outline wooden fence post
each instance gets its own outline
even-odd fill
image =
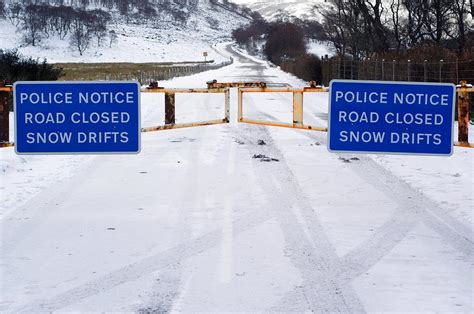
[[[467,88],[467,81],[461,81],[461,89],[458,93],[458,141],[461,143],[468,143],[469,141],[468,135],[469,117],[469,92],[461,90]]]
[[[8,104],[9,93],[6,89],[4,83],[0,83],[0,143],[8,143],[9,141],[9,102]],[[2,86],[4,89],[6,90],[2,90]]]

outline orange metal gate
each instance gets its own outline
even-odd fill
[[[312,88],[314,87],[299,89],[289,88],[239,88],[238,93],[238,121],[244,123],[284,127],[302,129],[314,130],[327,132],[327,127],[319,126],[306,125],[303,118],[304,114],[304,108],[303,103],[304,97],[304,93],[315,93],[328,92],[328,88]],[[293,123],[289,123],[268,121],[249,119],[244,117],[244,93],[293,93],[293,106],[292,110],[293,114]]]

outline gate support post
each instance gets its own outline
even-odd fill
[[[2,87],[0,85],[0,143],[8,143],[9,141],[9,111],[8,96],[9,92],[1,90]]]
[[[167,125],[171,124],[175,124],[175,93],[167,92],[165,94],[165,124]]]
[[[461,81],[461,89],[458,93],[458,141],[461,143],[468,143],[469,141],[468,137],[469,115],[469,93],[461,90],[467,88],[466,81]]]
[[[293,124],[295,125],[302,126],[303,124],[303,92],[294,92],[293,95]]]
[[[238,120],[240,123],[243,119],[243,92],[239,87],[238,92]]]
[[[231,122],[230,121],[230,89],[226,89],[225,94],[225,118],[227,123]]]

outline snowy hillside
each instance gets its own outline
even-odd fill
[[[209,55],[208,60],[221,61],[225,58],[212,49],[213,44],[229,40],[233,29],[249,22],[249,18],[220,4],[216,4],[208,0],[200,0],[196,6],[186,12],[188,16],[186,23],[173,23],[171,19],[153,18],[146,21],[126,21],[124,17],[112,12],[112,19],[108,27],[117,33],[117,42],[110,47],[107,37],[100,48],[94,40],[81,57],[77,50],[72,49],[68,39],[61,40],[55,35],[43,38],[38,46],[26,45],[20,34],[21,22],[15,27],[8,18],[0,19],[0,49],[17,49],[23,54],[37,58],[47,58],[49,62],[143,62],[204,61],[203,52],[207,51]],[[161,7],[157,4],[156,11],[162,15]]]
[[[314,19],[319,21],[321,17],[318,13],[313,11],[312,8],[316,5],[325,5],[325,0],[252,0],[237,0],[236,3],[243,4],[247,6],[253,10],[259,12],[265,19],[270,20],[274,20],[282,12],[299,18],[306,19]]]

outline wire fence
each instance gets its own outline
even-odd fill
[[[119,63],[115,69],[108,71],[95,70],[94,73],[90,74],[78,73],[74,76],[68,75],[68,80],[94,80],[117,81],[127,80],[130,81],[137,81],[141,84],[149,84],[150,82],[167,80],[172,78],[186,76],[220,68],[233,64],[233,59],[231,58],[230,60],[215,64],[176,65],[165,66],[147,70],[121,71]]]
[[[440,60],[435,62],[429,61],[417,62],[409,60],[377,60],[364,60],[356,61],[345,58],[335,58],[331,59],[325,58],[322,61],[322,83],[327,86],[332,79],[376,80],[383,81],[402,81],[425,82],[440,82],[460,84],[461,79],[473,84],[474,80],[474,60],[463,61],[455,60],[446,61]]]
[[[321,63],[322,77],[322,84],[328,86],[332,79],[366,80],[389,81],[428,82],[437,82],[458,84],[463,80],[474,85],[474,60],[461,61],[459,60],[449,60],[451,61],[440,60],[436,62],[426,60],[422,62],[418,62],[410,60],[387,60],[383,59],[365,60],[356,61],[342,58],[323,58]],[[474,122],[474,95],[469,95],[469,104],[470,120]],[[457,113],[455,116],[457,121]]]

